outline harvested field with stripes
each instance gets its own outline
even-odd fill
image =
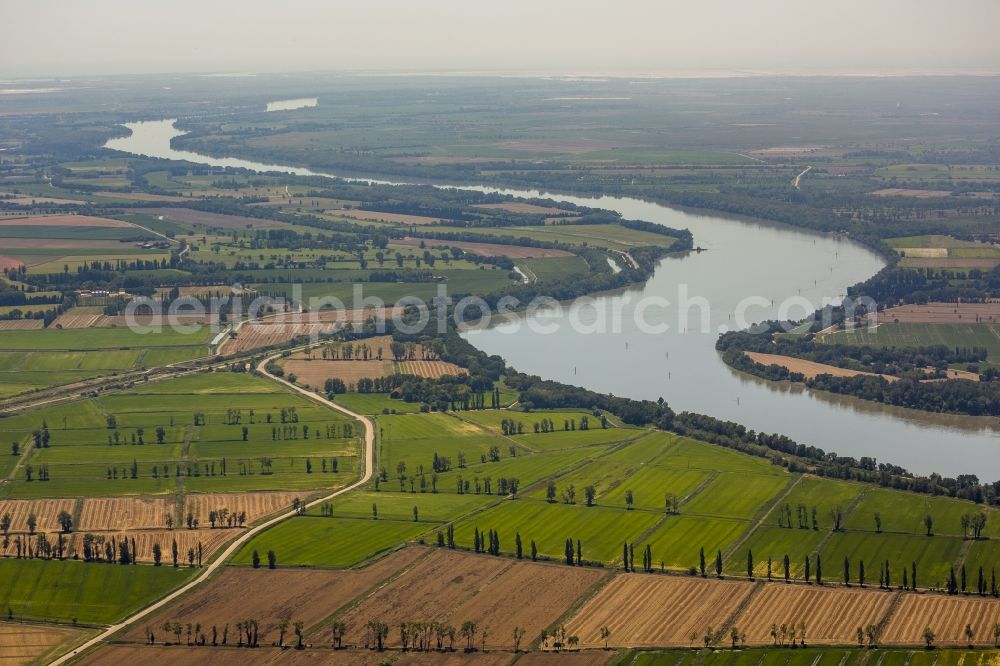
[[[31,514],[35,515],[37,521],[35,531],[40,532],[55,532],[60,530],[58,519],[59,512],[65,511],[73,515],[76,499],[55,499],[7,500],[0,501],[0,517],[8,513],[11,519],[10,532],[29,532],[28,519]]]
[[[84,499],[79,521],[78,529],[82,531],[95,530],[122,530],[166,528],[166,517],[175,513],[175,505],[173,497],[158,497],[152,498],[127,496],[125,497],[91,498]]]
[[[415,375],[428,378],[438,378],[444,376],[456,376],[469,374],[466,369],[451,363],[443,361],[415,360],[417,361],[402,361],[398,363],[399,370],[400,374]]]
[[[1000,622],[1000,602],[995,598],[970,596],[948,596],[937,594],[904,594],[882,633],[882,641],[886,644],[922,644],[924,628],[929,627],[936,633],[938,645],[970,645],[964,630],[968,623],[975,633],[971,644],[978,646],[993,646],[995,640],[992,631],[995,622]]]
[[[87,328],[95,325],[104,317],[103,308],[97,307],[79,307],[70,309],[62,314],[53,321],[49,327],[53,328],[72,329]]]
[[[805,640],[809,644],[850,644],[856,641],[856,627],[879,623],[885,616],[895,597],[895,593],[868,589],[821,587],[799,585],[765,584],[752,598],[735,623],[747,636],[747,645],[770,645],[773,641],[770,631],[772,624],[794,626],[804,623],[806,630]]]
[[[294,499],[298,498],[304,501],[310,497],[311,493],[307,491],[297,493],[289,492],[220,493],[216,494],[190,494],[185,497],[183,515],[190,513],[197,518],[202,528],[210,525],[209,512],[225,510],[231,515],[245,513],[246,517],[245,524],[250,524],[264,517],[282,510],[291,510]]]
[[[188,566],[188,551],[193,549],[196,559],[199,546],[201,544],[203,561],[207,561],[214,552],[226,542],[238,535],[238,530],[218,529],[196,529],[176,528],[172,530],[148,530],[73,532],[66,541],[66,548],[71,558],[75,554],[83,557],[83,534],[92,534],[108,543],[116,544],[125,541],[131,545],[134,540],[137,562],[150,563],[154,562],[153,551],[154,544],[159,544],[163,566],[170,566],[172,562],[172,545],[175,540],[178,548],[178,566]]]
[[[239,330],[237,336],[225,342],[220,352],[231,354],[278,345],[287,344],[297,337],[302,336],[316,336],[333,333],[336,329],[336,325],[332,323],[261,323],[245,323]]]
[[[636,575],[621,574],[616,576],[594,596],[586,602],[566,624],[567,634],[579,636],[581,647],[604,647],[600,631],[603,626],[611,630],[609,645],[638,647],[655,646],[689,646],[691,633],[696,632],[699,641],[708,626],[721,627],[737,610],[754,588],[754,583],[735,581],[720,581],[691,577]]]

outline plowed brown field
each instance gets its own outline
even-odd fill
[[[748,605],[735,620],[735,625],[747,634],[747,644],[772,644],[770,630],[771,624],[805,624],[807,644],[850,644],[855,640],[857,627],[878,624],[883,619],[896,594],[870,590],[778,584],[767,584],[755,594]]]
[[[73,513],[76,500],[72,499],[38,499],[36,500],[6,500],[0,501],[0,515],[9,514],[11,518],[10,532],[28,532],[27,520],[29,515],[34,513],[37,520],[36,531],[47,532],[59,531],[58,514],[62,511]]]
[[[65,645],[67,646],[81,640],[90,632],[86,630],[46,625],[21,624],[3,621],[0,625],[0,664],[7,665],[32,663],[46,656],[56,654],[55,648]]]
[[[173,498],[115,497],[111,498],[84,498],[79,523],[79,530],[124,530],[162,528],[166,528],[166,516],[174,514],[174,503]]]
[[[226,509],[231,513],[246,512],[246,525],[280,510],[291,510],[293,501],[297,497],[305,501],[310,495],[309,491],[303,492],[267,492],[245,493],[190,494],[185,497],[184,516],[190,511],[198,519],[201,526],[206,528],[210,525],[209,512]]]
[[[356,384],[358,380],[365,378],[378,378],[393,374],[393,365],[391,360],[323,360],[287,360],[283,365],[286,375],[294,373],[297,377],[297,382],[310,387],[322,388],[328,378],[338,378],[349,385]]]
[[[813,378],[821,374],[827,374],[836,377],[851,377],[860,375],[867,376],[880,376],[889,381],[898,381],[897,377],[889,375],[878,375],[872,373],[848,369],[789,356],[771,354],[756,352],[744,352],[750,359],[765,366],[776,365],[786,368],[791,372],[801,373],[807,378]]]
[[[532,640],[555,621],[578,599],[606,573],[601,571],[472,555],[448,550],[435,550],[427,557],[347,612],[342,619],[347,626],[347,636],[352,643],[364,643],[365,623],[375,616],[394,628],[404,621],[442,621],[457,627],[469,619],[489,633],[488,646],[513,648],[512,633],[514,626],[524,627],[527,639]],[[389,645],[399,645],[398,631],[390,631]]]
[[[599,630],[606,625],[611,631],[609,645],[638,647],[655,646],[688,646],[692,630],[702,636],[707,626],[719,627],[734,613],[755,585],[748,582],[710,580],[690,577],[637,575],[620,574],[583,605],[566,624],[567,635],[578,635],[582,647],[604,647]]]
[[[427,551],[419,548],[409,548],[392,554],[362,569],[334,571],[326,570],[257,569],[229,567],[210,582],[142,623],[133,626],[125,636],[131,640],[144,640],[144,626],[161,627],[164,621],[199,622],[208,629],[214,624],[221,630],[224,624],[230,624],[230,640],[235,636],[234,624],[248,618],[256,619],[260,625],[260,643],[265,646],[277,638],[273,631],[281,619],[302,620],[308,627],[317,623],[394,573],[407,566]],[[329,638],[328,627],[312,642],[327,643]]]
[[[968,645],[964,630],[967,623],[974,629],[974,644],[981,646],[993,645],[992,626],[1000,620],[1000,601],[991,598],[969,597],[954,597],[926,594],[904,594],[886,626],[882,636],[883,643],[922,644],[924,628],[929,627],[936,633],[938,645]]]

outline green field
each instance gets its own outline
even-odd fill
[[[809,476],[804,476],[780,503],[790,509],[794,518],[799,505],[805,506],[811,511],[815,507],[820,525],[828,530],[831,526],[832,520],[830,512],[838,507],[845,516],[852,507],[854,502],[866,491],[871,490],[870,486],[862,484]],[[777,521],[772,519],[771,524],[777,525]]]
[[[266,531],[253,539],[236,554],[232,561],[237,564],[251,564],[253,551],[257,550],[262,561],[266,567],[268,550],[274,550],[279,567],[305,566],[344,567],[354,566],[379,553],[412,539],[437,527],[436,523],[375,519],[304,516],[286,521]]]
[[[906,493],[881,489],[870,489],[846,522],[846,527],[853,530],[875,531],[875,513],[880,515],[882,531],[922,535],[926,534],[925,517],[930,514],[932,521],[932,532],[936,535],[962,535],[961,517],[985,511],[989,517],[984,532],[984,536],[1000,536],[1000,511],[978,507],[962,501],[913,493]]]
[[[583,559],[608,563],[620,558],[623,542],[636,540],[660,520],[661,514],[644,511],[625,511],[599,506],[587,507],[580,504],[572,505],[525,499],[504,502],[497,506],[458,523],[455,529],[456,542],[462,547],[472,547],[474,539],[474,530],[486,531],[493,529],[499,533],[502,552],[514,553],[515,534],[520,533],[526,552],[531,541],[536,541],[539,553],[557,560],[562,558],[566,539],[581,540]]]
[[[388,492],[383,490],[378,492],[356,492],[350,493],[332,502],[334,517],[349,517],[372,518],[372,506],[376,505],[379,518],[400,521],[413,521],[413,509],[416,508],[418,519],[422,522],[443,523],[454,520],[465,514],[475,511],[499,500],[496,496],[470,494],[459,496],[453,493],[430,493]],[[321,508],[315,507],[309,510],[309,515],[321,515]]]
[[[171,347],[205,347],[214,335],[208,326],[189,334],[165,327],[161,330],[143,334],[123,328],[47,329],[31,331],[0,331],[0,349],[29,351],[46,350],[79,351],[108,350],[118,350]]]
[[[361,425],[262,378],[233,373],[206,373],[144,384],[132,390],[10,417],[0,422],[0,437],[10,441],[28,442],[30,432],[48,426],[49,446],[32,448],[21,472],[0,490],[0,497],[84,496],[262,490],[311,490],[342,486],[356,475]],[[27,466],[49,468],[50,480],[27,479]],[[162,428],[162,444],[156,433]],[[228,410],[239,410],[238,417]]]
[[[406,413],[413,414],[420,411],[420,403],[408,403],[401,400],[391,399],[386,394],[370,393],[353,393],[336,394],[334,401],[357,413],[369,415],[374,415],[386,413]]]
[[[540,281],[565,278],[577,274],[586,274],[588,267],[586,261],[580,257],[573,256],[571,257],[554,257],[530,259],[521,259],[517,261],[517,265]]]
[[[772,559],[772,576],[780,579],[783,575],[783,558],[787,555],[789,559],[789,573],[792,578],[800,577],[803,573],[805,558],[817,548],[829,534],[829,530],[818,530],[794,528],[782,528],[771,526],[760,526],[740,548],[733,552],[725,562],[725,571],[732,575],[745,576],[747,569],[747,551],[753,554],[755,576],[767,576],[767,559]]]
[[[703,548],[710,569],[719,550],[724,552],[750,527],[750,523],[744,520],[691,516],[683,515],[667,517],[659,527],[642,542],[642,546],[649,544],[655,565],[663,561],[665,568],[685,570],[699,565],[699,551]]]
[[[883,324],[872,330],[861,328],[850,331],[838,331],[824,336],[820,341],[833,344],[846,344],[881,347],[915,347],[933,345],[944,345],[950,347],[980,347],[986,349],[991,362],[1000,362],[1000,325],[982,324],[934,324],[912,323],[896,324]]]
[[[701,514],[706,516],[750,519],[786,488],[791,479],[782,477],[763,475],[755,478],[736,473],[724,473],[717,476],[689,502],[684,507],[685,513]]]
[[[187,580],[194,570],[186,568],[135,566],[75,561],[56,561],[0,559],[0,607],[10,610],[15,618],[99,624],[110,624],[163,595]]]
[[[892,580],[895,585],[901,584],[903,568],[910,569],[913,562],[917,564],[918,586],[944,588],[952,564],[958,560],[963,544],[962,539],[939,536],[933,537],[892,534],[869,534],[852,532],[834,534],[820,552],[823,564],[824,580],[836,581],[842,580],[844,557],[848,558],[852,565],[852,575],[856,577],[860,561],[865,563],[867,582],[878,581],[878,564],[889,561]]]
[[[135,370],[148,369],[205,356],[208,352],[208,346],[198,345],[149,349],[143,348],[109,349],[85,351],[10,351],[0,352],[0,397],[16,394],[35,389],[42,389],[102,376],[112,375]]]

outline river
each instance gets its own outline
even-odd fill
[[[544,198],[618,211],[624,216],[692,230],[696,245],[707,251],[662,260],[646,285],[580,302],[576,307],[536,314],[530,322],[522,316],[468,335],[470,341],[487,353],[501,355],[518,370],[616,395],[652,399],[663,397],[676,411],[689,410],[735,421],[759,431],[783,433],[801,442],[846,455],[875,457],[925,475],[934,472],[948,476],[973,472],[986,482],[1000,478],[1000,426],[995,419],[926,414],[813,391],[783,383],[771,383],[733,371],[723,363],[713,346],[720,330],[734,328],[740,304],[753,297],[757,303],[744,312],[747,323],[782,317],[800,318],[824,299],[840,298],[849,286],[870,277],[885,265],[881,258],[863,246],[843,238],[820,235],[785,226],[686,211],[631,198],[570,196],[544,192],[461,186],[470,190]],[[171,148],[171,139],[184,134],[169,120],[129,123],[132,135],[107,142],[107,148],[132,154],[226,167],[304,175],[338,177],[308,169],[233,158],[219,158]],[[702,326],[703,309],[692,307],[680,316],[681,287],[689,299],[704,299],[709,305],[707,326]],[[665,298],[674,305],[647,307],[651,298]],[[644,311],[645,328],[636,323],[636,308]],[[598,309],[618,313],[611,319],[597,316]],[[533,329],[553,324],[559,329],[553,333]],[[780,313],[780,308],[796,301],[799,305]],[[371,178],[344,179],[388,183]],[[646,327],[668,328],[651,334]]]

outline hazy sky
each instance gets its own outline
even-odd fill
[[[1000,70],[1000,1],[996,0],[794,0],[183,0],[0,0],[0,74],[6,77],[151,72],[287,71],[308,70],[527,70],[589,72],[597,71],[742,70]]]

